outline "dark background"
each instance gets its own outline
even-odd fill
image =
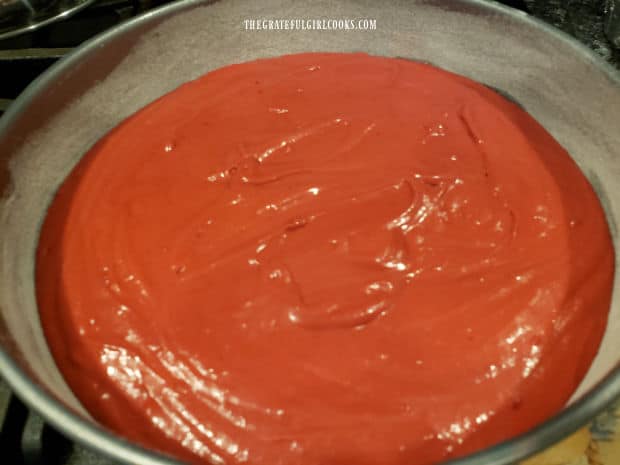
[[[608,61],[620,69],[620,50],[615,49],[606,37],[603,31],[605,8],[605,0],[516,0],[499,3],[525,5],[528,12],[568,33],[587,45]]]

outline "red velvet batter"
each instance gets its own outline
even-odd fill
[[[613,272],[613,251],[604,215],[592,188],[563,149],[525,112],[482,85],[424,64],[360,54],[301,54],[225,67],[185,85],[132,116],[98,143],[62,185],[43,226],[37,260],[38,299],[44,328],[57,363],[72,389],[97,420],[132,440],[195,461],[273,465],[425,465],[476,450],[525,431],[561,409],[582,378],[596,352],[606,324]]]

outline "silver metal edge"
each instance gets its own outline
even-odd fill
[[[97,0],[78,0],[78,3],[68,9],[50,12],[51,16],[45,16],[41,19],[35,18],[30,21],[20,25],[16,26],[12,29],[8,30],[5,27],[3,33],[0,29],[0,40],[2,40],[17,36],[25,33],[34,31],[47,25],[67,18],[75,14],[95,2]]]

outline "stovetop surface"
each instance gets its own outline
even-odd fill
[[[67,20],[53,24],[31,33],[0,41],[0,115],[29,83],[57,60],[87,39],[125,20],[143,12],[169,2],[169,0],[99,0],[95,4]],[[69,441],[49,426],[36,414],[28,410],[0,379],[0,462],[13,465],[112,465],[114,462]],[[500,2],[523,10],[561,29],[581,41],[614,66],[620,70],[620,50],[614,48],[604,35],[604,0],[506,0]]]

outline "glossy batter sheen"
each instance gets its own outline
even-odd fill
[[[261,465],[427,465],[485,447],[531,428],[561,408],[584,375],[598,347],[606,323],[613,271],[612,245],[604,215],[593,190],[564,150],[524,111],[486,87],[425,64],[358,54],[301,54],[225,67],[181,87],[124,121],[89,152],[60,189],[43,226],[37,260],[38,299],[45,331],[56,361],[72,389],[95,418],[131,440],[197,462]]]

